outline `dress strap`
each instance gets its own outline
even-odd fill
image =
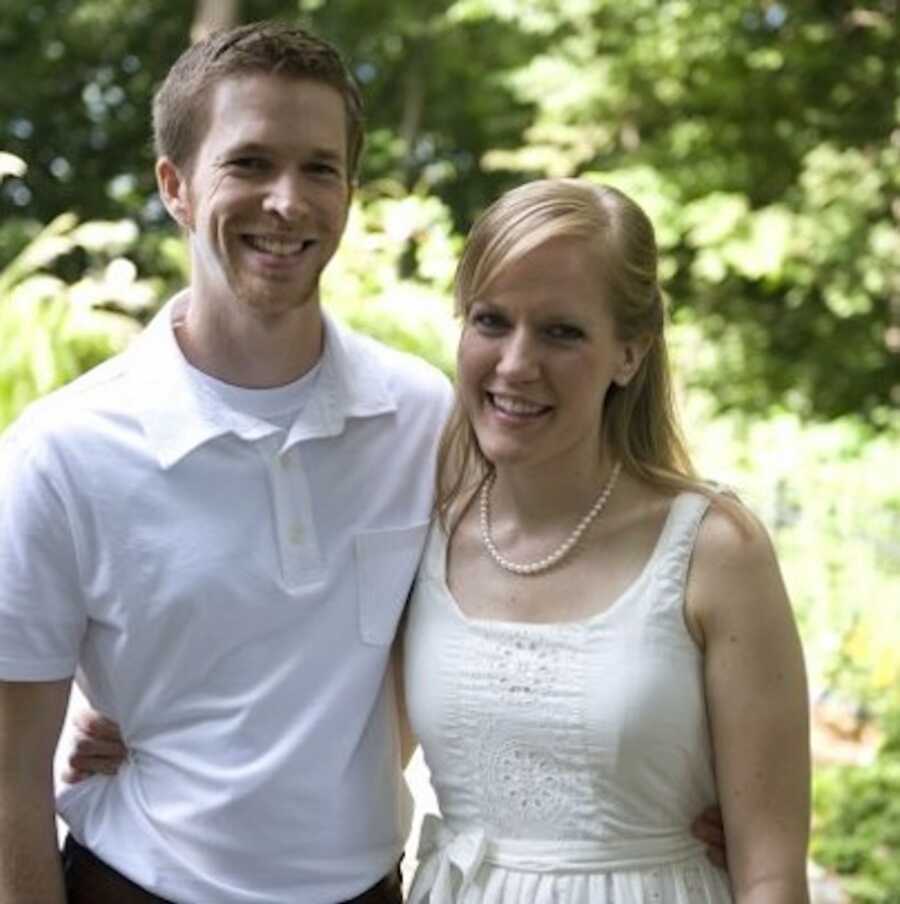
[[[656,569],[656,578],[665,604],[680,607],[683,603],[687,575],[700,525],[710,505],[711,498],[703,493],[685,492],[680,494],[673,500],[660,545],[661,549]]]

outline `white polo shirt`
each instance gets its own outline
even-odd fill
[[[0,680],[55,680],[73,675],[92,704],[119,722],[133,757],[114,778],[97,776],[60,794],[57,807],[77,839],[114,868],[163,898],[187,904],[328,904],[356,895],[386,873],[399,857],[409,827],[410,801],[400,771],[393,694],[386,672],[390,645],[423,547],[432,501],[436,441],[452,397],[447,380],[429,365],[326,321],[324,353],[298,416],[264,419],[231,407],[192,373],[175,341],[171,324],[176,297],[129,350],[35,405],[3,437],[0,464]]]

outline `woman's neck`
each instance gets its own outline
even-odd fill
[[[545,528],[554,522],[569,523],[573,520],[578,521],[591,507],[609,480],[615,463],[608,454],[603,454],[598,462],[562,468],[558,463],[541,466],[499,466],[494,470],[496,475],[490,490],[490,504],[494,521],[499,525],[509,519],[521,530]]]

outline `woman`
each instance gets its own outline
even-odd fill
[[[473,228],[459,267],[455,298],[463,323],[458,362],[458,404],[445,433],[439,462],[437,516],[408,611],[403,656],[409,719],[430,768],[444,820],[427,817],[410,902],[512,904],[519,902],[802,904],[806,900],[805,861],[809,815],[809,765],[805,678],[797,634],[771,545],[762,527],[734,500],[698,480],[682,445],[672,409],[653,228],[639,207],[617,190],[576,180],[547,180],[516,188],[493,205]],[[689,828],[692,816],[718,801],[723,812],[731,880],[710,864]],[[75,764],[90,767],[90,743]]]
[[[463,323],[458,359],[458,405],[445,434],[439,466],[437,515],[411,602],[405,636],[405,682],[410,721],[428,762],[444,820],[428,819],[410,902],[443,902],[750,902],[805,902],[809,770],[805,678],[796,628],[771,546],[762,527],[731,497],[722,496],[696,478],[677,431],[670,398],[656,248],[651,224],[637,205],[615,189],[572,180],[534,182],[509,192],[487,211],[471,232],[458,272],[455,301]],[[688,828],[692,816],[717,798],[723,811],[731,881],[708,863]]]

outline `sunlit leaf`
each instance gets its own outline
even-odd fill
[[[27,172],[27,165],[24,160],[17,156],[8,152],[0,151],[0,182],[4,177],[11,176],[21,177]]]
[[[714,192],[690,204],[685,208],[684,219],[687,226],[689,239],[695,246],[700,247],[718,244],[732,237],[744,221],[749,209],[748,201],[744,196],[719,192]]]
[[[118,221],[95,221],[84,223],[72,232],[72,239],[87,251],[98,253],[115,254],[119,253],[134,243],[138,236],[138,230],[136,224],[128,219]]]

